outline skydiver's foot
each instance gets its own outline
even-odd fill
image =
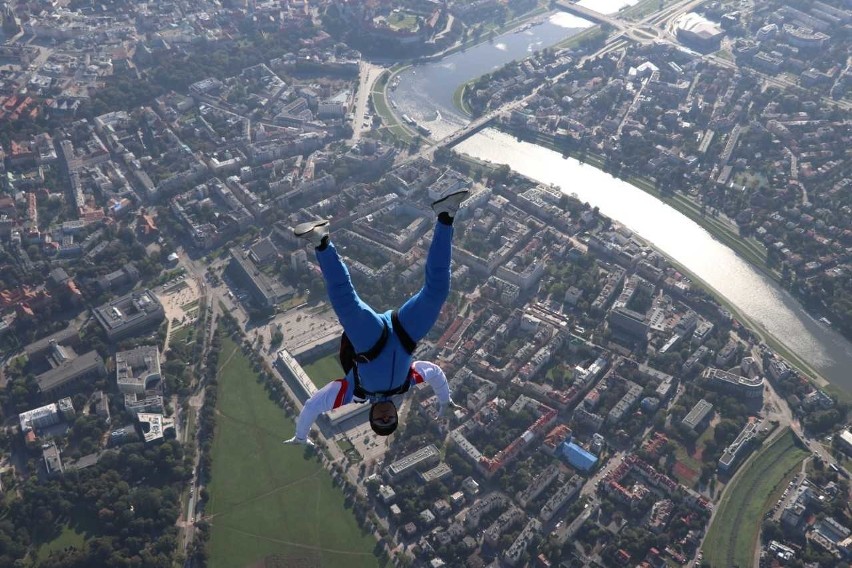
[[[294,229],[294,236],[304,239],[311,243],[314,247],[321,250],[325,248],[329,241],[329,222],[326,218],[322,220],[314,221],[298,224]]]
[[[470,195],[470,190],[464,189],[446,195],[435,201],[431,204],[432,208],[438,216],[441,221],[445,223],[445,219],[449,218],[451,223],[452,218],[454,218],[460,206]]]

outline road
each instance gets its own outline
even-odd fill
[[[357,89],[357,96],[354,107],[353,131],[352,141],[353,145],[359,141],[364,131],[369,130],[371,126],[364,127],[364,119],[367,113],[368,107],[368,103],[373,86],[376,81],[385,70],[384,68],[362,60],[359,70],[359,81]]]
[[[585,483],[580,492],[580,496],[594,496],[599,482],[609,473],[621,465],[625,458],[627,452],[620,450],[614,454],[607,462],[605,466],[602,468]]]
[[[204,335],[204,343],[201,356],[201,363],[197,369],[202,369],[211,345],[212,335],[220,313],[218,302],[212,300],[207,284],[204,279],[205,269],[193,263],[181,249],[179,260],[180,264],[187,272],[188,277],[196,280],[200,294],[201,303],[206,305],[206,328]],[[198,497],[201,487],[198,476],[200,457],[200,452],[196,452],[192,472],[192,477],[189,483],[189,497],[186,510],[182,511],[177,523],[182,535],[182,550],[186,553],[191,545],[195,535],[195,513]],[[178,421],[183,423],[181,431],[181,443],[185,445],[189,442],[190,422],[197,426],[199,413],[204,401],[205,391],[205,385],[197,373],[194,382],[189,386],[193,394],[189,397],[187,414],[181,421],[179,404],[174,404]],[[195,447],[199,449],[198,430],[194,440]]]

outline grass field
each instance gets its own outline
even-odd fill
[[[807,456],[807,452],[796,445],[794,435],[788,430],[755,457],[735,479],[723,498],[703,546],[707,561],[713,566],[720,568],[737,565],[750,567],[753,563],[754,552],[763,514],[771,504],[770,499],[778,484],[782,483],[791,470],[798,468],[802,460]]]
[[[391,73],[384,73],[375,83],[370,94],[375,112],[381,117],[384,124],[393,135],[408,143],[416,137],[397,120],[388,105],[388,102],[385,96],[384,89],[391,77]]]
[[[192,329],[192,325],[182,325],[178,328],[173,327],[171,338],[171,342],[187,342],[191,333]]]
[[[618,16],[630,20],[638,20],[650,15],[661,10],[672,3],[672,0],[640,0],[640,2],[626,8],[621,9],[618,13]]]
[[[318,389],[324,386],[334,380],[342,378],[344,374],[336,354],[332,353],[303,367],[306,373]]]
[[[695,489],[703,466],[701,456],[707,441],[714,437],[715,426],[709,426],[702,433],[693,444],[694,450],[690,451],[684,444],[676,440],[671,440],[675,445],[675,455],[682,468],[675,468],[675,475],[681,483]]]
[[[57,537],[50,541],[45,543],[38,548],[36,555],[38,560],[45,559],[53,552],[59,552],[68,547],[73,547],[78,549],[82,549],[87,536],[82,532],[80,532],[78,527],[73,528],[67,524],[62,527],[62,531]]]
[[[212,531],[209,547],[210,568],[240,568],[253,565],[272,555],[286,566],[320,566],[375,567],[378,563],[372,552],[375,542],[371,535],[362,534],[352,514],[345,509],[342,492],[333,486],[330,476],[313,457],[306,457],[301,446],[283,446],[281,442],[293,434],[294,424],[267,396],[265,389],[257,381],[248,361],[230,340],[224,340],[222,349],[215,436],[212,453],[212,481],[208,488],[210,499],[206,512]]]
[[[418,27],[418,23],[417,18],[414,14],[410,14],[405,12],[393,12],[387,18],[388,24],[394,29],[415,31]]]

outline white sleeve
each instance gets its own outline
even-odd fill
[[[440,367],[432,362],[424,361],[415,361],[413,364],[414,369],[433,389],[439,403],[444,404],[448,403],[450,399],[450,392],[448,382],[444,373]]]
[[[337,380],[329,383],[312,395],[306,402],[296,422],[296,437],[302,440],[306,439],[312,425],[320,414],[334,408],[341,389],[346,388],[342,380]]]

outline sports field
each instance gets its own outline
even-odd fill
[[[735,479],[723,498],[703,546],[706,560],[714,567],[723,568],[730,566],[752,566],[754,559],[754,552],[763,515],[770,505],[769,498],[775,488],[791,470],[799,467],[807,452],[795,444],[794,435],[788,430],[768,447],[763,449]]]
[[[318,389],[324,386],[334,380],[342,378],[344,374],[336,353],[332,353],[307,365],[303,366],[304,371],[313,382]]]
[[[376,542],[372,536],[362,534],[350,510],[345,509],[342,492],[333,486],[329,475],[314,458],[305,458],[303,447],[281,445],[294,431],[293,422],[269,399],[262,385],[258,383],[248,361],[230,339],[223,341],[216,417],[216,430],[212,453],[213,466],[212,481],[208,488],[210,499],[206,512],[212,531],[209,547],[209,567],[214,568],[239,568],[264,565],[261,561],[268,558],[287,566],[319,566],[376,567],[378,563],[372,552]]]

